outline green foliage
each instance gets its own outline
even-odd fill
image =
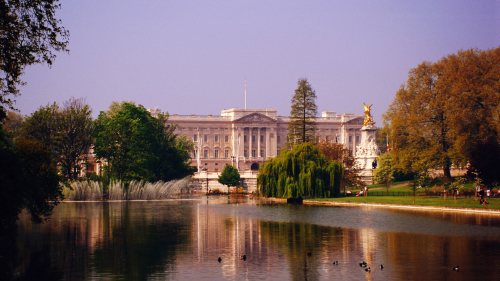
[[[133,180],[142,180],[150,182],[162,180],[168,181],[190,175],[194,172],[189,166],[189,153],[185,150],[186,142],[177,142],[177,136],[173,133],[176,126],[165,125],[169,115],[160,114],[158,118],[152,117],[148,111],[141,105],[137,106],[130,103],[123,103],[120,110],[111,114],[102,111],[96,122],[94,151],[98,158],[105,159],[104,171],[107,177],[107,183],[113,180],[118,180],[127,184]]]
[[[280,156],[271,159],[260,167],[257,182],[260,195],[267,197],[292,198],[300,197],[328,197],[332,196],[337,197],[340,193],[340,185],[344,170],[341,163],[337,162],[328,162],[325,157],[315,145],[310,143],[296,144],[290,151],[283,150]]]
[[[451,192],[454,194],[456,194],[456,192],[462,190],[466,181],[465,179],[461,177],[457,177],[454,181],[446,185],[446,190],[447,192]]]
[[[394,180],[394,171],[392,163],[392,153],[384,153],[379,156],[377,161],[378,163],[377,167],[374,171],[374,179],[376,183],[381,183],[385,185],[387,189],[388,190],[390,182]]]
[[[51,66],[55,56],[52,51],[67,51],[69,33],[60,25],[61,21],[55,18],[55,12],[60,6],[57,0],[24,0],[10,1],[0,0],[0,28],[1,32],[0,41],[0,104],[5,104],[12,109],[14,101],[6,97],[8,95],[18,95],[19,91],[17,87],[24,84],[20,78],[24,71],[25,66],[41,63],[45,63]]]
[[[51,164],[51,152],[39,141],[27,139],[21,139],[17,141],[15,148],[11,147],[4,139],[4,135],[0,131],[0,198],[4,199],[0,207],[0,235],[12,227],[22,209],[26,209],[31,216],[32,220],[36,222],[40,222],[47,218],[51,213],[54,206],[58,204],[59,200],[63,197],[59,186],[60,178],[55,167]]]
[[[81,161],[85,161],[86,156],[92,145],[93,141],[94,122],[91,115],[92,111],[83,99],[72,99],[64,103],[63,109],[56,103],[41,108],[28,117],[22,125],[21,136],[23,138],[40,141],[46,147],[50,149],[53,163],[61,167],[61,172],[65,175],[68,180],[76,180],[81,169]]]
[[[341,143],[335,143],[323,140],[319,140],[316,144],[328,161],[335,161],[339,162],[343,164],[344,171],[341,183],[341,185],[344,189],[350,186],[359,186],[363,185],[360,174],[361,166],[352,155],[351,151]]]
[[[308,82],[306,77],[298,80],[298,87],[295,91],[295,93],[291,101],[292,105],[291,104],[290,121],[288,127],[289,134],[288,137],[288,142],[292,144],[297,143],[310,142],[315,140],[315,127],[316,123],[317,107],[315,103],[316,95],[310,84]]]
[[[224,169],[218,179],[219,184],[220,183],[228,186],[228,191],[231,186],[238,186],[240,183],[240,175],[237,169],[231,165],[225,165]]]

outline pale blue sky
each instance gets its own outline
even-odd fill
[[[28,67],[23,78],[29,85],[21,87],[22,96],[18,97],[16,105],[25,116],[53,101],[61,103],[71,97],[86,97],[96,116],[101,111],[107,109],[112,101],[131,100],[148,108],[157,107],[172,114],[210,114],[219,115],[221,110],[235,107],[244,109],[244,79],[247,78],[247,108],[276,108],[279,115],[289,116],[290,103],[298,78],[307,77],[317,96],[318,114],[325,110],[363,115],[363,103],[373,104],[372,111],[378,126],[382,126],[382,115],[388,108],[401,84],[406,82],[409,70],[424,61],[435,61],[458,50],[471,48],[488,49],[500,46],[500,0],[406,1],[251,1],[243,1],[91,0],[79,1],[61,0],[62,8],[56,13],[70,33],[70,55],[60,53],[51,69],[44,65]]]

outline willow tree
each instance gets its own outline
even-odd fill
[[[283,150],[279,156],[272,159],[260,167],[257,182],[259,191],[262,196],[269,197],[289,198],[306,197],[337,197],[340,193],[340,185],[344,170],[341,163],[337,162],[328,162],[326,158],[314,144],[308,143],[296,144],[291,150]]]
[[[291,104],[290,121],[288,127],[288,143],[297,143],[310,142],[315,139],[315,132],[317,108],[315,103],[316,95],[310,84],[308,83],[307,78],[302,78],[297,81],[298,86],[291,101],[292,105]]]
[[[498,108],[500,104],[500,82],[500,48],[485,51],[473,50],[461,51],[443,58],[436,63],[424,62],[410,71],[407,83],[399,89],[394,100],[389,109],[384,115],[385,123],[389,129],[393,147],[393,159],[395,167],[402,170],[417,172],[429,169],[443,169],[445,179],[451,179],[450,168],[452,164],[477,166],[477,170],[483,173],[492,175],[490,181],[498,174],[494,172],[500,168],[497,160],[500,156],[499,141],[499,115]]]

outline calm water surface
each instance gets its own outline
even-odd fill
[[[32,224],[27,216],[22,215],[19,225],[17,243],[16,276],[27,279],[34,277],[39,280],[334,280],[500,280],[500,216],[441,212],[425,212],[394,210],[365,207],[336,207],[272,204],[257,200],[237,199],[208,199],[129,202],[66,202],[57,206],[51,220],[43,225]],[[367,272],[358,265],[362,260],[367,262],[372,272]],[[246,254],[246,262],[239,258]],[[459,272],[452,271],[458,264]],[[381,271],[380,263],[386,267]],[[222,258],[221,264],[216,260]]]

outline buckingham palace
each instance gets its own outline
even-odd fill
[[[175,134],[188,136],[195,143],[195,149],[191,156],[191,164],[198,171],[194,178],[216,178],[228,163],[238,169],[243,177],[255,175],[261,164],[266,162],[268,158],[277,156],[287,140],[289,117],[279,116],[275,109],[245,109],[233,108],[222,110],[220,116],[212,115],[183,115],[173,114],[169,116],[167,123],[177,125]],[[348,113],[340,114],[330,111],[323,111],[321,117],[316,117],[316,137],[329,141],[342,143],[356,154],[356,146],[361,142],[361,129],[363,125],[364,116]],[[161,109],[149,109],[152,115],[159,113]]]

